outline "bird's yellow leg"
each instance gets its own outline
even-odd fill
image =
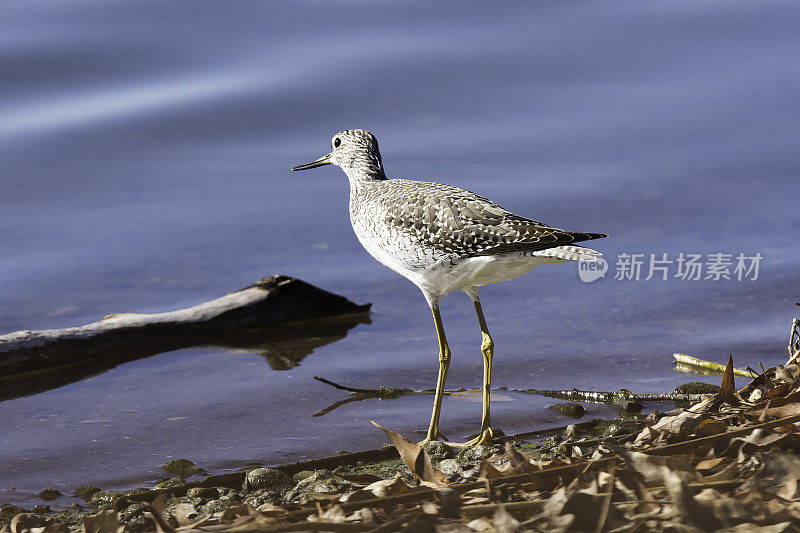
[[[441,411],[442,398],[447,374],[450,363],[451,353],[447,343],[439,309],[438,305],[431,306],[439,344],[439,369],[433,410],[430,424],[427,436],[419,445],[424,445],[431,441],[437,440],[439,436],[439,419]]]
[[[484,360],[483,401],[483,407],[481,429],[482,433],[487,430],[491,433],[490,414],[490,391],[494,344],[488,330],[480,302],[479,300],[475,300],[474,304],[482,334],[482,340],[481,349]]]
[[[467,442],[462,444],[450,444],[457,447],[464,447],[476,445],[487,445],[492,443],[493,439],[493,432],[490,421],[490,395],[491,375],[493,355],[493,341],[488,331],[485,319],[479,299],[475,298],[474,304],[482,334],[482,339],[481,350],[484,358],[483,395],[483,406],[481,428],[478,436]]]

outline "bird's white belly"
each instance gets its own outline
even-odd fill
[[[411,281],[420,288],[429,300],[433,297],[437,298],[454,290],[466,290],[503,281],[509,281],[544,263],[564,262],[579,259],[571,254],[559,254],[557,249],[535,252],[528,251],[462,258],[451,255],[427,253],[422,252],[419,246],[402,234],[393,235],[391,240],[378,238],[374,235],[357,233],[363,247],[378,261]]]
[[[480,256],[465,258],[452,265],[442,265],[438,268],[434,267],[427,271],[425,275],[426,281],[439,289],[442,294],[455,290],[462,290],[491,284],[503,281],[508,281],[528,272],[535,267],[545,263],[563,261],[547,256],[533,255],[529,252],[511,252],[503,254],[488,256]]]

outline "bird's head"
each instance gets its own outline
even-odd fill
[[[386,179],[378,146],[378,142],[374,135],[365,130],[356,129],[340,131],[331,140],[331,153],[309,163],[292,167],[293,171],[304,170],[330,164],[338,165],[352,180],[382,180]]]

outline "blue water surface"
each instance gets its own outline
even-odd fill
[[[522,278],[482,289],[484,309],[496,344],[495,386],[661,392],[695,378],[672,370],[674,351],[722,361],[732,352],[739,367],[781,363],[798,294],[800,138],[799,6],[796,2],[654,1],[568,2],[261,2],[192,0],[115,2],[53,0],[5,3],[0,21],[0,178],[0,332],[79,325],[119,311],[156,312],[194,305],[275,273],[289,274],[373,306],[372,324],[358,325],[345,339],[320,347],[291,370],[274,371],[260,355],[215,349],[192,349],[156,355],[51,391],[0,403],[0,502],[36,504],[35,492],[52,485],[66,494],[83,482],[114,490],[149,483],[165,475],[158,467],[170,458],[189,458],[214,473],[239,468],[247,461],[274,464],[382,445],[386,438],[367,422],[372,419],[408,435],[427,427],[432,400],[428,395],[350,403],[320,418],[311,415],[347,395],[311,379],[315,374],[355,386],[433,387],[436,375],[436,341],[429,312],[419,290],[364,253],[348,225],[346,177],[334,166],[295,174],[289,168],[325,154],[332,134],[346,128],[366,128],[378,135],[388,176],[440,180],[484,194],[512,211],[566,229],[609,233],[610,238],[592,243],[609,261],[606,277],[588,284],[579,279],[576,264],[544,265]],[[454,356],[448,385],[475,387],[481,380],[480,334],[470,300],[461,294],[443,300],[443,316]],[[668,263],[668,280],[646,279],[651,253],[674,261],[681,254],[762,255],[757,278],[695,280],[675,278],[677,263]],[[569,420],[545,408],[553,400],[507,392],[493,406],[493,422],[508,433],[567,424]],[[442,429],[457,440],[477,429],[481,407],[474,396],[445,398]],[[640,280],[616,280],[621,254],[644,254]],[[610,416],[613,410],[593,406],[593,416]]]

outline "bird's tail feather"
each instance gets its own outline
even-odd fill
[[[555,259],[567,261],[575,261],[579,260],[588,261],[593,261],[604,256],[601,252],[592,249],[574,245],[564,245],[539,251],[536,255],[551,257]]]

